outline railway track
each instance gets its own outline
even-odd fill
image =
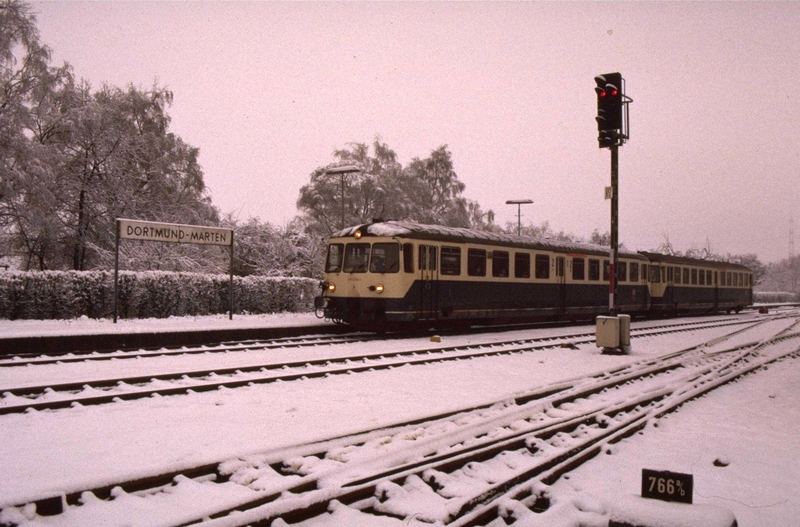
[[[262,454],[153,477],[70,493],[66,498],[74,518],[80,513],[80,503],[97,505],[97,501],[110,496],[117,499],[103,503],[110,508],[135,497],[143,502],[156,496],[167,498],[193,491],[215,499],[171,517],[170,525],[269,525],[276,517],[290,523],[319,515],[337,507],[347,507],[362,514],[440,522],[450,525],[483,525],[501,516],[507,524],[542,504],[541,484],[548,484],[614,442],[641,429],[654,420],[707,391],[773,361],[798,354],[796,322],[761,321],[758,325],[771,324],[771,337],[748,343],[747,332],[755,326],[740,327],[693,347],[648,358],[626,366],[532,390],[511,399],[432,418]],[[420,515],[420,503],[426,504],[424,514]]]
[[[269,350],[278,349],[315,347],[324,345],[347,344],[392,339],[400,340],[412,336],[428,336],[428,331],[384,335],[357,331],[344,333],[338,331],[333,333],[318,332],[300,336],[292,336],[269,339],[253,339],[237,341],[227,341],[194,346],[161,347],[155,348],[123,348],[115,350],[89,351],[73,351],[62,353],[19,353],[0,359],[0,368],[34,365],[41,365],[165,357]],[[502,331],[516,331],[528,329],[541,329],[543,324],[518,324],[509,326],[479,326],[458,331],[451,330],[441,333],[447,335],[474,334]],[[704,318],[698,321],[684,322],[689,325],[708,323],[708,319]],[[590,333],[581,333],[572,336],[576,337],[590,335]],[[659,327],[657,323],[648,327]]]
[[[158,396],[166,396],[208,391],[224,388],[239,388],[259,384],[291,381],[449,361],[538,351],[556,347],[576,347],[594,342],[595,334],[583,332],[569,335],[502,340],[474,344],[349,355],[279,362],[260,362],[255,364],[188,370],[120,377],[87,379],[56,384],[9,386],[0,387],[0,415],[38,410],[55,410],[81,405],[93,405]],[[713,327],[750,326],[762,320],[780,320],[782,316],[751,320],[735,320],[723,319],[711,321],[668,324],[638,328],[631,331],[632,339],[677,332],[694,331]],[[292,340],[292,345],[300,344]]]

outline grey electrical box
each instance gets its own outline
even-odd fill
[[[596,319],[596,346],[603,348],[620,348],[620,320],[618,317],[604,316],[598,316]]]
[[[630,346],[630,329],[631,319],[630,315],[618,315],[620,322],[620,346],[626,351]]]

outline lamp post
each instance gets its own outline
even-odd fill
[[[520,236],[521,234],[521,205],[526,204],[532,204],[534,200],[526,199],[520,200],[508,200],[504,203],[512,205],[517,205],[518,209],[518,222],[517,235]]]
[[[340,175],[341,179],[341,206],[340,229],[344,229],[345,215],[344,181],[346,175],[363,172],[358,166],[352,165],[346,165],[344,166],[338,166],[326,168],[325,173],[327,175]]]

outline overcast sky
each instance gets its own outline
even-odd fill
[[[631,249],[654,249],[668,236],[677,249],[707,246],[720,253],[756,253],[766,262],[788,256],[790,218],[794,215],[796,236],[800,222],[800,3],[393,3],[210,3],[36,2],[41,39],[54,50],[54,63],[68,62],[94,86],[134,84],[146,88],[156,82],[174,91],[172,130],[198,149],[213,202],[223,211],[283,224],[295,215],[298,192],[316,167],[332,162],[332,152],[350,142],[371,142],[376,135],[397,152],[403,164],[447,143],[467,197],[496,212],[498,222],[516,221],[516,208],[505,204],[506,199],[531,198],[536,204],[523,207],[524,222],[549,221],[553,227],[584,236],[609,229],[609,203],[603,195],[610,178],[610,153],[596,145],[594,75],[620,70],[631,98],[631,140],[620,151],[620,239]]]

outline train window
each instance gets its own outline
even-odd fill
[[[691,284],[693,285],[697,285],[698,281],[698,278],[697,269],[691,269]]]
[[[668,267],[667,270],[667,274],[666,281],[669,282],[673,282],[674,278],[674,271],[672,267]]]
[[[549,255],[537,254],[535,257],[535,277],[538,279],[548,279],[550,275],[550,259]]]
[[[683,280],[682,280],[684,284],[690,284],[690,269],[688,268],[683,268]]]
[[[486,276],[486,251],[482,249],[468,249],[468,256],[467,267],[468,275],[473,276]]]
[[[394,273],[399,272],[400,261],[399,258],[399,245],[396,243],[375,243],[372,247],[369,270],[373,273]]]
[[[629,280],[634,283],[639,281],[639,262],[631,262],[629,268]]]
[[[413,265],[414,259],[414,248],[413,244],[409,243],[405,243],[402,247],[403,259],[403,266],[404,272],[409,273],[413,273],[414,271]]]
[[[582,258],[572,258],[572,280],[585,280],[585,260]]]
[[[674,281],[677,285],[682,283],[682,272],[680,267],[675,267],[674,276]]]
[[[441,249],[441,274],[446,275],[459,275],[461,271],[460,269],[461,263],[461,249],[457,247],[451,247],[443,246]]]
[[[642,270],[641,274],[642,278],[643,281],[647,281],[649,266],[648,268],[648,264],[642,264]]]
[[[516,278],[530,278],[530,254],[526,253],[515,253],[514,258],[514,273]]]
[[[725,285],[727,286],[731,286],[732,284],[731,276],[731,272],[726,272],[725,275]]]
[[[330,273],[341,271],[344,246],[343,244],[329,244],[325,270]]]
[[[712,285],[712,273],[710,270],[706,270],[705,275],[706,273],[706,284],[708,285]]]
[[[589,259],[588,264],[588,279],[596,281],[600,279],[600,264],[599,260],[595,259]]]
[[[626,262],[618,262],[617,269],[617,281],[620,282],[627,281],[627,266]]]
[[[497,277],[509,277],[509,253],[505,251],[492,251],[492,276]]]
[[[346,245],[344,263],[343,268],[344,272],[351,273],[362,273],[366,272],[369,259],[370,248],[370,244],[366,243],[351,243]]]
[[[651,264],[650,269],[649,281],[652,283],[657,283],[661,282],[661,268]]]
[[[706,282],[705,277],[705,273],[703,269],[699,270],[699,281],[698,285],[705,285]]]
[[[605,281],[609,281],[609,261],[607,260],[603,260],[603,280]]]

